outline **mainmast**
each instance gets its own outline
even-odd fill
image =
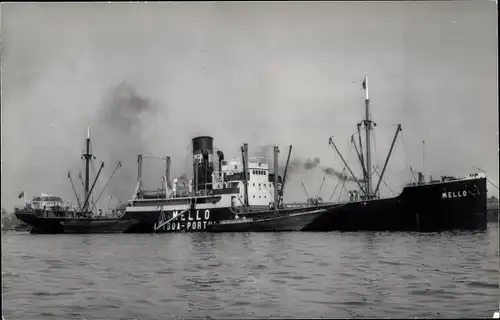
[[[86,150],[84,154],[82,156],[85,160],[85,178],[84,185],[85,199],[89,199],[90,169],[90,163],[92,156],[90,152],[90,128],[88,128],[88,132],[86,142]],[[88,211],[88,201],[86,201],[83,208],[81,209],[85,212]]]
[[[371,157],[371,153],[370,134],[372,127],[372,122],[370,118],[370,104],[368,88],[368,79],[366,74],[365,78],[362,84],[363,88],[365,91],[365,119],[364,121],[366,137],[366,176],[366,197],[371,199],[372,193],[372,182],[371,184],[372,178]]]

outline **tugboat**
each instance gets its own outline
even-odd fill
[[[350,191],[350,198],[347,202],[329,206],[326,212],[308,226],[304,230],[338,231],[439,231],[456,229],[483,230],[487,229],[487,201],[486,176],[481,173],[474,173],[464,178],[460,178],[444,176],[439,180],[426,181],[422,173],[418,174],[418,181],[406,185],[398,196],[391,198],[381,198],[379,191],[395,143],[399,133],[402,129],[401,125],[397,125],[396,132],[383,167],[376,185],[372,184],[375,171],[371,164],[370,134],[376,124],[371,120],[370,105],[370,99],[368,93],[368,79],[366,75],[362,86],[365,92],[365,119],[357,124],[359,144],[352,135],[351,142],[355,148],[363,178],[356,177],[352,169],[345,160],[333,141],[333,137],[329,137],[329,143],[339,156],[344,165],[344,172],[348,171],[350,175],[357,185],[356,189]],[[365,129],[365,144],[366,150],[363,150],[361,130],[362,125]]]
[[[15,214],[17,218],[31,227],[30,233],[52,234],[67,233],[118,233],[123,232],[135,223],[135,221],[122,218],[123,210],[114,210],[113,216],[103,215],[101,210],[95,210],[95,203],[91,203],[90,199],[96,183],[105,164],[102,163],[94,180],[90,188],[90,162],[95,158],[90,152],[90,128],[87,133],[86,146],[86,150],[82,157],[85,161],[84,200],[83,205],[81,205],[79,196],[73,183],[70,172],[68,172],[68,177],[71,183],[78,205],[76,208],[69,201],[64,201],[59,197],[48,194],[44,194],[34,197],[32,201],[25,201],[24,207],[19,208],[15,208]],[[121,165],[119,162],[108,182],[112,178],[116,171]],[[25,198],[24,190],[19,196],[19,198]]]
[[[225,161],[223,151],[217,151],[217,162],[214,156],[213,137],[201,136],[193,139],[193,179],[188,181],[176,179],[170,184],[170,169],[166,168],[166,175],[163,179],[165,189],[157,192],[143,190],[141,176],[143,155],[138,155],[138,180],[133,199],[129,201],[124,218],[139,221],[126,232],[157,232],[207,232],[266,231],[299,231],[304,229],[326,211],[313,205],[290,208],[283,206],[283,187],[285,182],[287,163],[283,179],[278,173],[278,147],[274,146],[274,173],[270,172],[269,165],[258,159],[248,159],[248,143],[242,146],[242,161],[237,160]],[[219,171],[215,170],[215,161]],[[167,166],[171,163],[167,159]]]

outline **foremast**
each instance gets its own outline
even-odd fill
[[[377,182],[375,190],[372,189],[373,170],[372,166],[371,149],[371,132],[376,125],[371,119],[370,104],[370,100],[368,88],[368,78],[366,74],[362,83],[362,87],[365,92],[365,117],[361,122],[357,124],[357,130],[359,141],[359,146],[357,146],[353,135],[351,138],[351,142],[354,146],[363,172],[363,179],[358,179],[353,172],[334,143],[332,137],[329,138],[329,144],[331,144],[340,157],[345,167],[349,172],[363,194],[363,199],[373,199],[378,197],[379,188],[395,144],[398,134],[402,130],[400,124],[397,125],[397,129],[395,134],[381,173]],[[365,150],[363,150],[360,126],[364,124],[365,130]]]
[[[85,161],[85,170],[84,191],[84,199],[86,199],[84,206],[82,209],[85,212],[87,212],[89,207],[87,199],[89,198],[90,176],[90,162],[92,159],[92,155],[90,152],[90,128],[88,128],[88,131],[86,141],[86,148],[85,153],[82,155],[82,159],[86,160]]]
[[[368,78],[366,74],[363,82],[362,86],[365,91],[365,118],[363,121],[365,128],[365,133],[366,155],[366,178],[365,176],[366,184],[365,190],[367,198],[371,198],[372,194],[372,178],[371,155],[371,148],[370,137],[371,137],[370,133],[372,129],[372,123],[370,115],[370,103],[368,87]]]

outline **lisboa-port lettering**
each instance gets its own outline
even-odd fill
[[[442,193],[442,199],[449,199],[466,197],[467,195],[467,191],[465,190],[461,191],[445,192]]]
[[[210,210],[206,209],[207,210],[196,210],[196,212],[185,212],[183,215],[182,212],[177,210],[172,212],[172,218],[176,217],[180,215],[181,216],[171,222],[165,224],[161,229],[161,231],[190,231],[205,230],[209,222],[211,214],[210,215]],[[160,217],[160,220],[165,219],[165,218]],[[161,221],[158,223],[161,224]]]
[[[208,221],[195,221],[193,222],[188,222],[184,224],[180,222],[175,222],[167,223],[165,227],[166,232],[167,231],[180,231],[184,230],[189,231],[201,230],[205,230],[208,223]]]

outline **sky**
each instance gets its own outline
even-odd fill
[[[197,135],[213,135],[216,149],[224,151],[226,158],[240,157],[239,148],[246,141],[251,155],[258,155],[263,146],[279,145],[281,163],[286,157],[289,144],[293,145],[292,159],[303,161],[318,157],[321,165],[311,170],[299,170],[290,175],[285,194],[287,201],[304,201],[303,181],[310,194],[329,198],[339,179],[328,176],[319,191],[324,172],[318,167],[331,167],[341,172],[343,166],[338,156],[327,143],[330,135],[356,172],[361,172],[348,143],[364,113],[364,93],[361,88],[363,77],[368,74],[372,118],[377,124],[373,137],[375,163],[382,166],[398,123],[403,126],[386,173],[389,195],[396,195],[411,178],[409,167],[435,177],[443,175],[465,176],[477,167],[485,171],[493,183],[498,184],[497,7],[491,0],[471,1],[345,2],[276,2],[87,3],[1,3],[2,122],[2,207],[8,208],[21,203],[17,196],[23,190],[29,198],[42,192],[53,193],[74,201],[74,195],[66,173],[70,170],[77,189],[82,191],[77,172],[83,172],[82,154],[88,126],[91,132],[92,146],[97,162],[92,172],[97,171],[101,159],[106,164],[96,190],[101,191],[119,160],[123,162],[104,194],[126,202],[136,186],[136,153],[159,156],[171,156],[173,175],[189,174],[190,140]],[[144,171],[152,190],[159,186],[163,168],[159,161],[147,160]],[[489,185],[490,196],[498,191]]]

